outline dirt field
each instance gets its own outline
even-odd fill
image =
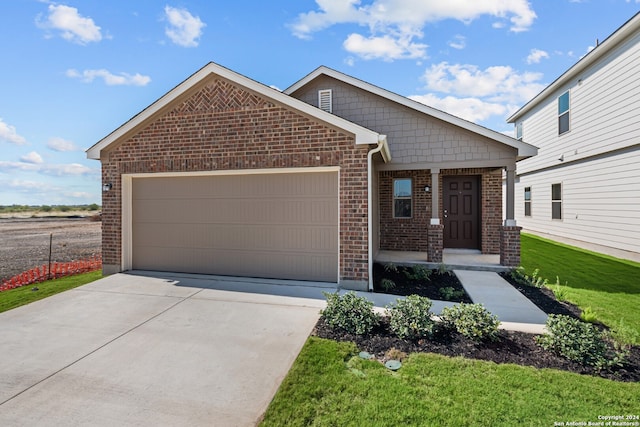
[[[52,261],[63,262],[88,258],[101,252],[101,223],[84,218],[21,218],[17,219],[0,219],[0,281],[31,268],[48,263],[50,234],[53,234],[52,255]]]

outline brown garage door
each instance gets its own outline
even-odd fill
[[[338,264],[338,172],[309,172],[300,173],[134,178],[132,182],[132,265],[134,269],[273,278],[326,281],[337,282]]]

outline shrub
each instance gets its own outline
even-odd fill
[[[539,276],[539,269],[534,270],[531,276],[527,275],[523,267],[519,267],[519,268],[511,270],[510,274],[513,280],[517,283],[521,285],[532,286],[538,288],[548,285],[548,281]]]
[[[606,335],[593,325],[568,316],[550,314],[546,323],[547,333],[536,337],[536,341],[541,347],[582,365],[595,367],[599,370],[605,368],[621,364],[625,357],[624,352],[615,350],[608,344]]]
[[[410,280],[421,281],[430,281],[431,269],[428,268],[422,265],[415,265],[414,267],[405,269],[404,273],[406,277]]]
[[[441,318],[445,325],[456,330],[457,332],[466,337],[477,341],[488,340],[494,340],[498,338],[498,329],[500,322],[496,316],[487,311],[485,307],[481,304],[466,304],[462,303],[451,307],[445,307],[442,312]]]
[[[370,332],[379,322],[379,316],[373,310],[373,302],[370,301],[363,297],[358,297],[355,292],[348,292],[341,296],[338,292],[334,293],[323,292],[327,300],[327,307],[320,313],[329,327],[350,333],[360,335],[364,335]]]
[[[584,322],[591,323],[595,323],[597,320],[597,314],[594,312],[590,306],[588,306],[581,312],[580,317]]]
[[[395,282],[392,280],[387,278],[383,278],[380,283],[381,288],[386,291],[389,291],[395,288],[396,286]]]
[[[398,268],[394,263],[390,262],[384,265],[384,268],[385,272],[389,272],[398,273]]]
[[[456,290],[455,288],[451,287],[442,287],[444,288],[440,288],[439,293],[444,300],[449,300],[447,301],[456,300],[461,298],[464,296],[465,292],[461,290]]]
[[[390,325],[391,330],[400,338],[405,339],[417,339],[431,336],[434,328],[434,322],[431,311],[432,302],[429,298],[416,295],[411,295],[403,299],[399,299],[387,307]]]

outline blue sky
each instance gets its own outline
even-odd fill
[[[252,1],[170,0],[166,1],[82,0],[55,1],[34,0],[4,0],[0,2],[0,45],[3,59],[0,66],[0,204],[72,204],[101,203],[100,162],[86,159],[87,149],[210,61],[217,63],[267,85],[285,89],[322,64],[500,132],[513,133],[505,119],[592,49],[640,10],[640,0],[340,0]]]

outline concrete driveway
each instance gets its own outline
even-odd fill
[[[301,287],[292,282],[262,281],[148,273],[113,275],[73,290],[0,314],[0,425],[23,426],[123,425],[176,426],[253,426],[265,410],[312,329],[324,304],[323,284]]]

